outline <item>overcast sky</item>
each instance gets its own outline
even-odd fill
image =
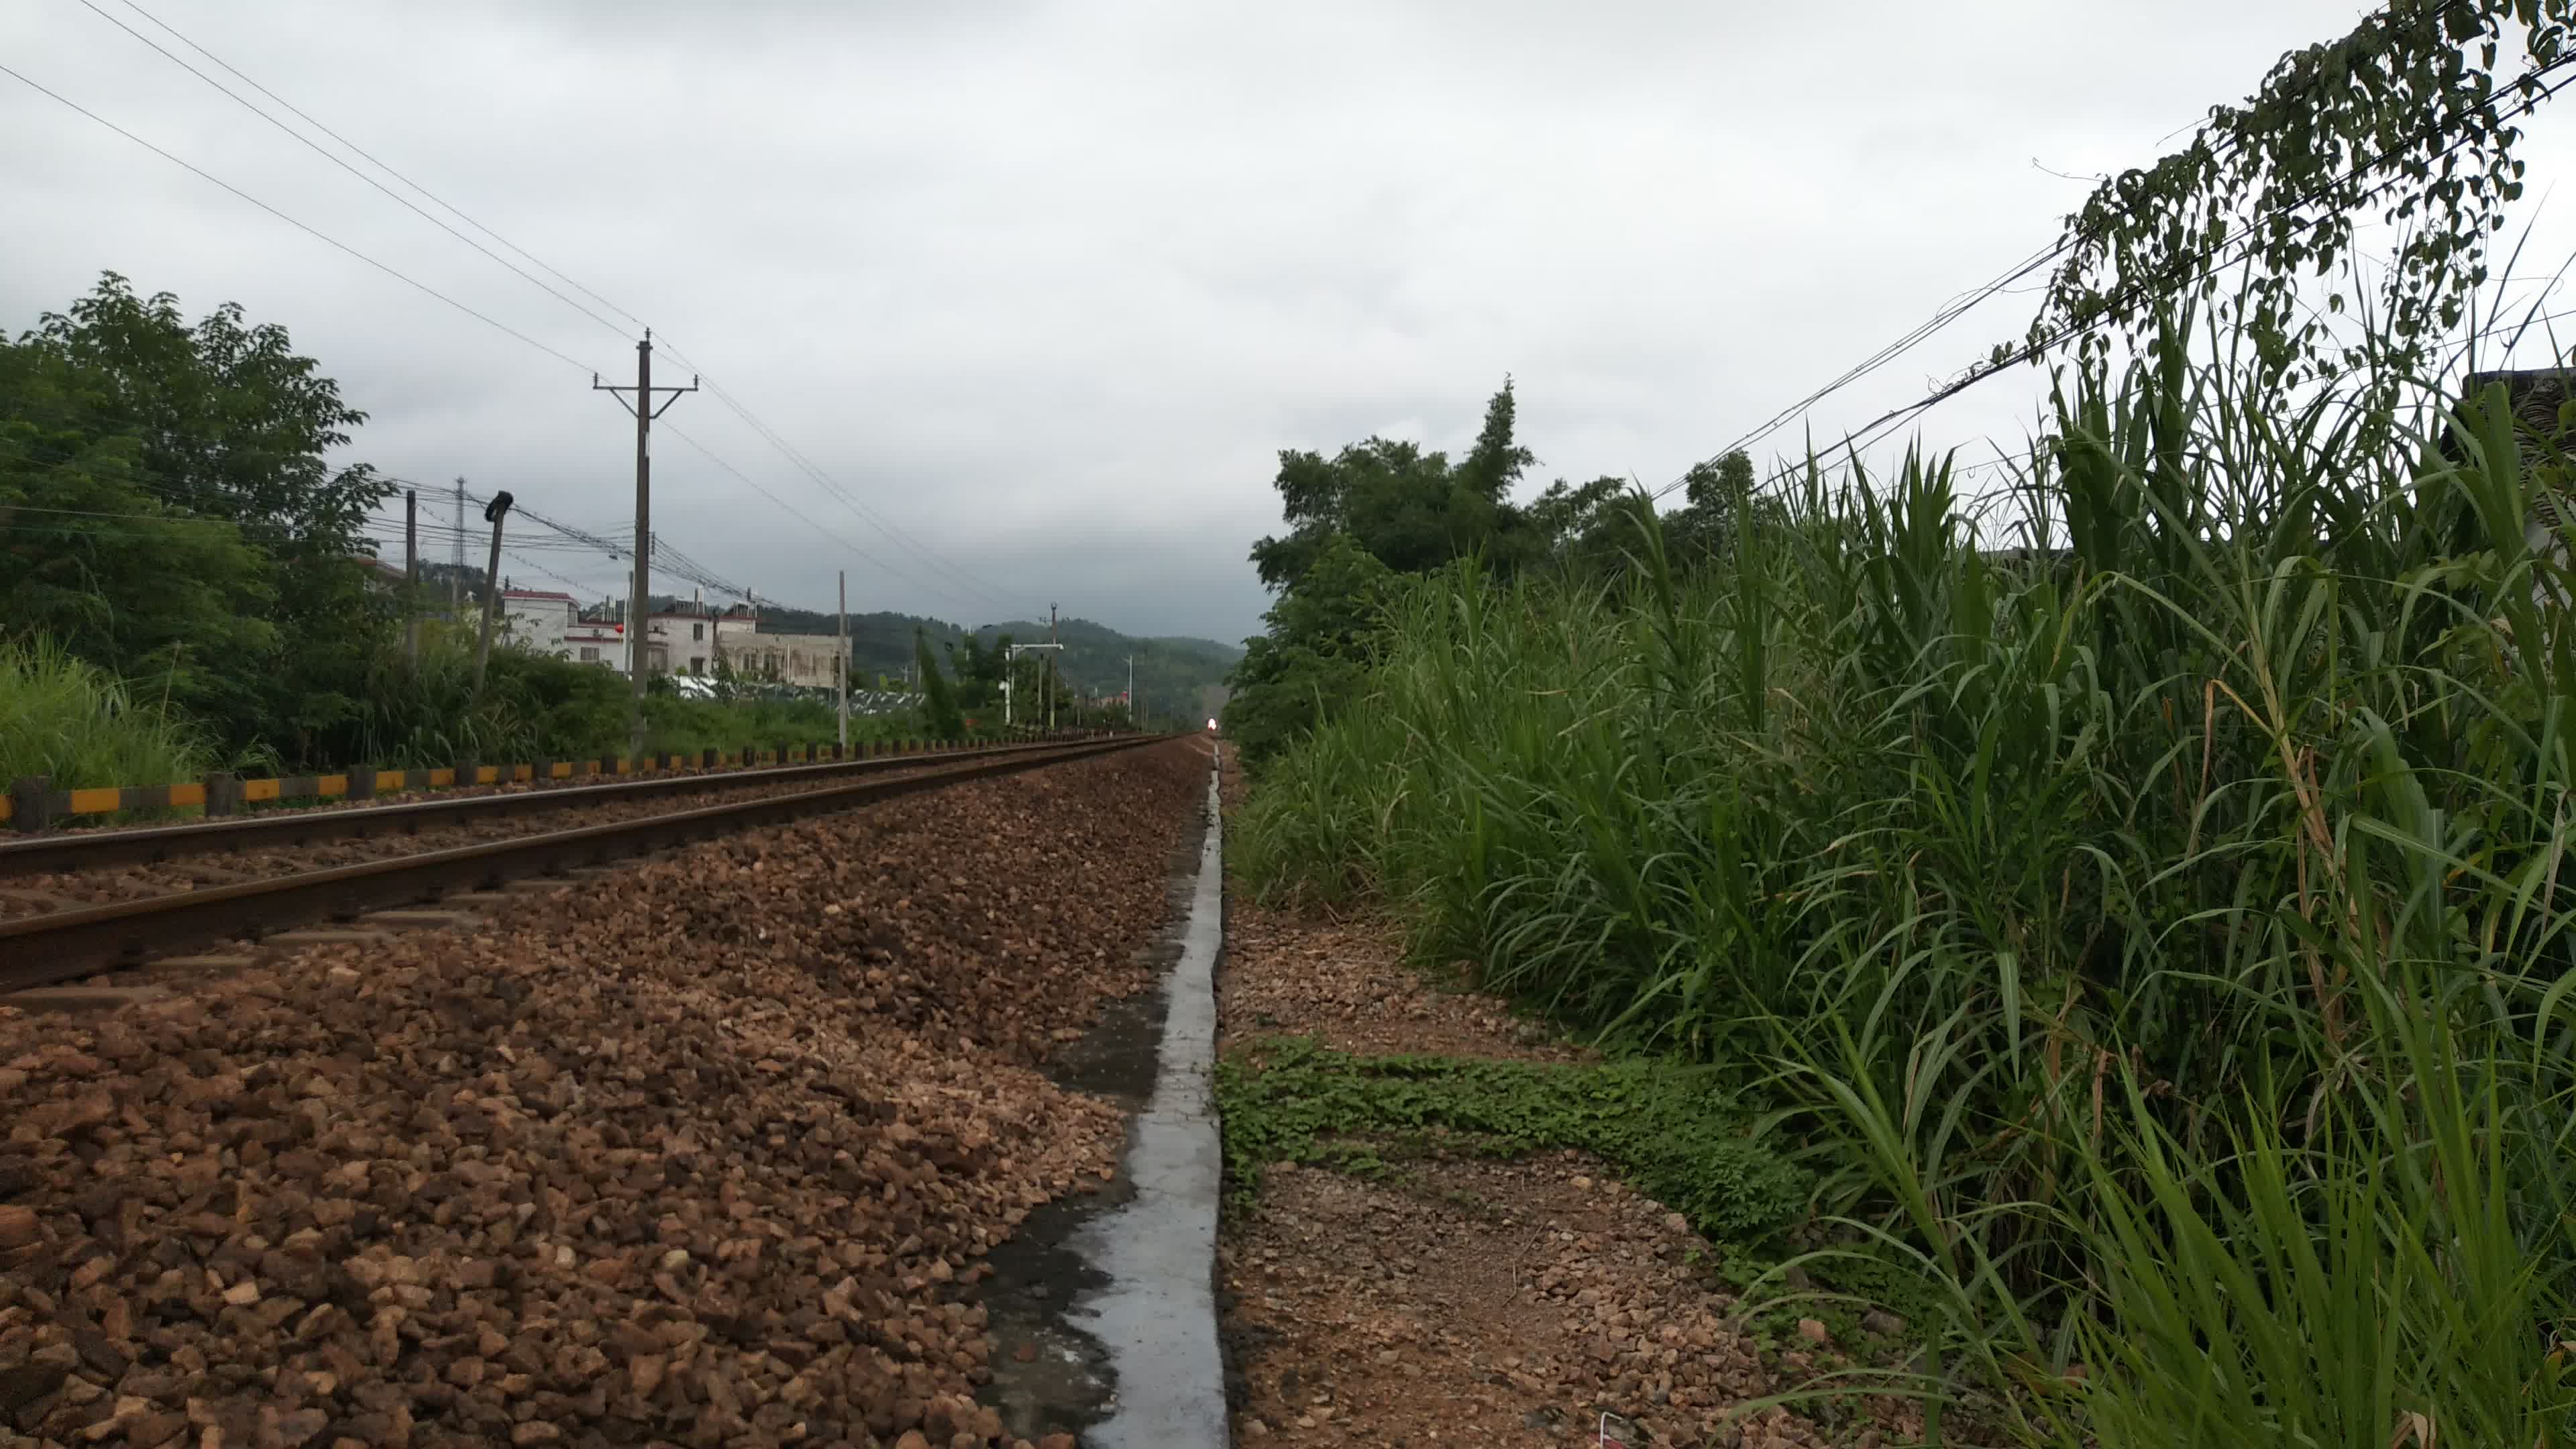
[[[1830,9],[1746,3],[1324,0],[1283,7],[1140,0],[972,3],[147,0],[158,19],[676,344],[656,379],[702,367],[861,506],[838,499],[707,393],[682,399],[665,419],[781,502],[664,432],[655,446],[656,531],[717,573],[789,602],[829,608],[835,568],[849,568],[851,603],[974,622],[1061,607],[1132,632],[1244,636],[1267,605],[1244,550],[1279,521],[1270,481],[1280,447],[1332,449],[1375,432],[1458,448],[1507,372],[1545,480],[1617,473],[1656,485],[2047,241],[2087,188],[2074,175],[2148,162],[2212,102],[2243,97],[2280,52],[2348,30],[2352,0],[1855,1]],[[3,76],[0,85],[0,324],[16,332],[114,269],[200,313],[227,299],[287,328],[371,417],[351,452],[398,477],[506,489],[552,517],[605,532],[631,522],[632,426],[587,375],[632,381],[633,343],[477,254],[71,0],[12,0],[0,9],[0,61],[340,241],[571,357],[568,363],[421,294]],[[1813,415],[1823,439],[1916,395],[2028,321],[2028,296],[2003,298]],[[2004,378],[1930,415],[1931,442],[2023,438],[2036,388]],[[567,551],[525,554],[593,596],[623,591],[617,562]],[[2532,125],[2535,193],[2553,179],[2572,117],[2545,111]],[[262,99],[117,0],[96,4],[258,100]]]

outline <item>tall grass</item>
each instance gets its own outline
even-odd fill
[[[0,643],[0,785],[22,776],[47,775],[55,789],[178,782],[194,778],[206,769],[210,753],[202,739],[155,701],[137,698],[115,677],[42,637]]]
[[[1725,567],[1676,578],[1649,523],[1624,581],[1496,583],[1464,568],[1419,582],[1395,600],[1369,696],[1266,772],[1239,831],[1241,869],[1264,892],[1383,897],[1431,951],[1479,960],[1488,982],[1606,1035],[1763,1075],[1823,1183],[1814,1212],[1913,1264],[1944,1311],[1935,1397],[1971,1401],[2033,1442],[2335,1444],[2567,1443],[2576,1403],[2564,1360],[2576,1259],[2576,984],[2569,940],[2576,622],[2534,600],[2565,571],[2524,539],[2529,494],[2561,461],[2516,429],[2499,391],[2448,422],[2428,390],[2406,417],[2334,388],[2292,399],[2254,394],[2224,362],[2194,360],[2179,330],[2120,376],[2081,371],[2059,392],[2048,438],[2007,489],[2022,554],[1992,549],[1948,460],[1914,455],[1890,476],[1813,462],[1775,511],[1750,509]]]

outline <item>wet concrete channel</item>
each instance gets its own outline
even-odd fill
[[[1130,1116],[1118,1176],[1099,1193],[1055,1200],[1031,1215],[989,1258],[995,1273],[981,1293],[996,1342],[992,1382],[984,1393],[1012,1436],[1034,1440],[1068,1430],[1098,1449],[1220,1449],[1229,1439],[1215,1307],[1215,1240],[1222,1168],[1213,1095],[1215,1013],[1214,974],[1222,941],[1222,860],[1218,794],[1212,773],[1203,829],[1175,850],[1170,889],[1172,923],[1148,952],[1154,986],[1107,1008],[1093,1029],[1058,1055],[1048,1072],[1060,1085],[1114,1101]]]

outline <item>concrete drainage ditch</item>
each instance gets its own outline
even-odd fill
[[[982,1296],[997,1343],[988,1397],[1012,1435],[1033,1440],[1070,1431],[1099,1449],[1220,1449],[1230,1441],[1213,1290],[1222,1159],[1213,1096],[1216,1021],[1214,973],[1222,946],[1222,830],[1216,776],[1211,773],[1205,828],[1195,848],[1176,851],[1172,889],[1175,923],[1153,950],[1156,986],[1110,1008],[1097,1026],[1050,1067],[1059,1084],[1117,1101],[1131,1116],[1119,1177],[1102,1193],[1054,1202],[1032,1215],[990,1259],[995,1271]]]

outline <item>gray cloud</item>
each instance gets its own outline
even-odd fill
[[[864,502],[985,585],[962,586],[816,486],[706,394],[680,402],[669,418],[805,515],[796,518],[669,437],[657,449],[657,515],[668,539],[715,570],[791,602],[828,603],[835,568],[851,568],[853,603],[971,620],[1059,605],[1132,631],[1241,636],[1265,606],[1243,549],[1275,524],[1273,453],[1389,431],[1456,448],[1507,371],[1545,475],[1632,474],[1654,485],[2047,239],[2083,190],[2032,165],[2082,172],[2142,162],[2211,101],[2243,95],[2278,53],[2349,26],[2351,0],[1943,6],[1869,0],[1834,11],[1679,3],[1319,3],[1289,8],[1050,0],[1005,5],[572,3],[354,7],[309,0],[154,0],[155,12],[360,144],[653,325]],[[549,514],[606,531],[627,516],[628,425],[586,376],[424,297],[1,79],[0,323],[22,327],[112,267],[201,311],[226,298],[289,327],[374,417],[351,451],[400,476],[508,488]],[[6,62],[371,255],[623,381],[632,347],[291,142],[70,0],[36,0],[0,14]],[[2031,298],[2007,298],[1815,415],[1827,441],[2019,330]],[[1960,399],[1926,425],[1934,441],[2022,437],[2036,385],[2007,380]],[[615,581],[611,561],[531,554],[578,582]],[[2547,114],[2535,124],[2535,160],[2560,142]]]

